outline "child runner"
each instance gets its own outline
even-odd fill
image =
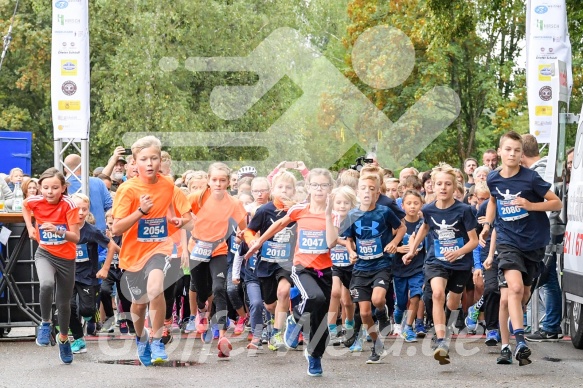
[[[456,175],[452,167],[444,163],[440,163],[432,172],[433,185],[436,195],[436,201],[426,205],[422,208],[424,222],[415,237],[414,241],[409,244],[412,248],[418,246],[429,233],[425,270],[425,277],[430,283],[433,305],[433,319],[436,331],[435,338],[434,358],[442,365],[450,363],[449,350],[446,340],[446,326],[452,311],[458,308],[464,287],[471,275],[471,269],[473,262],[472,252],[478,244],[478,238],[475,230],[477,224],[476,219],[469,205],[464,204],[454,198],[454,192],[457,188]],[[409,251],[403,258],[404,262],[412,260],[416,253]],[[446,303],[446,289],[450,290],[445,313],[443,308]]]
[[[352,277],[353,265],[350,261],[345,239],[339,238],[337,245],[331,249],[330,254],[333,265],[332,270],[333,281],[329,312],[328,315],[328,325],[331,341],[338,339],[339,331],[336,324],[339,309],[341,301],[345,317],[345,327],[348,337],[352,336],[351,330],[354,330],[354,314],[355,310],[354,305],[350,296],[349,288]],[[339,216],[341,222],[345,219],[349,211],[357,206],[357,198],[353,189],[347,186],[343,186],[335,189],[332,194],[334,198],[333,209]]]
[[[350,288],[350,292],[354,302],[359,303],[360,315],[363,323],[366,327],[373,342],[367,364],[377,364],[386,354],[382,341],[378,335],[386,336],[390,329],[389,312],[386,303],[386,296],[391,280],[391,254],[394,254],[406,231],[405,226],[389,207],[377,204],[381,184],[379,174],[360,175],[358,189],[359,207],[350,211],[345,222],[346,229],[342,236],[347,237],[347,248],[349,252],[351,262],[355,263]],[[371,304],[376,308],[375,315],[378,321],[378,332],[374,328]],[[353,241],[356,245],[357,252],[352,247]]]
[[[274,317],[273,327],[269,344],[269,349],[275,351],[285,348],[283,337],[283,331],[290,305],[290,290],[293,284],[291,277],[292,257],[296,238],[295,231],[295,221],[291,223],[266,240],[262,247],[261,251],[257,252],[257,264],[254,272],[261,282],[261,292],[267,309]],[[245,239],[249,247],[254,247],[258,232],[262,237],[271,226],[286,216],[289,209],[293,203],[291,199],[295,194],[296,179],[291,173],[283,171],[276,174],[273,178],[273,186],[272,191],[273,201],[258,208],[245,232]]]
[[[424,202],[420,193],[415,190],[409,190],[405,192],[403,199],[403,206],[406,212],[405,221],[407,231],[403,239],[403,245],[397,248],[397,252],[401,254],[395,257],[392,268],[394,277],[393,282],[396,299],[394,316],[395,326],[401,326],[403,316],[409,302],[409,311],[404,329],[401,332],[401,336],[408,342],[416,342],[417,335],[424,336],[425,332],[422,316],[416,320],[420,300],[423,293],[422,287],[424,282],[423,267],[425,256],[425,251],[423,242],[418,246],[413,247],[409,245],[410,239],[415,237],[415,233],[423,223],[423,219],[420,218],[419,213]],[[415,256],[409,261],[404,261],[402,255],[408,253],[410,249],[415,249]],[[417,334],[413,330],[414,322]],[[396,327],[395,332],[399,331]]]
[[[122,291],[132,300],[131,311],[135,329],[139,361],[145,366],[162,363],[168,360],[164,345],[161,341],[162,330],[166,308],[164,294],[165,278],[172,284],[179,278],[180,267],[171,265],[171,256],[173,248],[170,225],[182,229],[191,219],[189,205],[181,192],[175,197],[173,183],[160,174],[161,152],[161,142],[155,136],[147,136],[137,140],[131,147],[139,175],[119,186],[114,200],[113,211],[114,222],[112,226],[113,235],[123,235],[123,243],[119,256],[120,267],[124,270]],[[148,330],[143,329],[148,305],[153,331],[152,345],[150,345]],[[179,210],[177,215],[173,209]]]
[[[81,322],[81,318],[88,322],[95,314],[100,285],[98,279],[106,279],[114,254],[119,252],[118,246],[93,225],[85,221],[89,214],[90,200],[85,194],[74,194],[72,198],[77,206],[79,219],[81,223],[80,238],[77,244],[77,251],[75,277],[75,285],[71,302],[71,313],[70,326],[74,340],[71,346],[73,354],[83,353],[87,352]],[[99,261],[98,252],[98,246],[108,249],[105,262],[101,270],[98,270]],[[75,302],[78,296],[79,304]]]
[[[23,205],[23,215],[30,238],[38,240],[39,246],[35,253],[35,263],[40,285],[40,292],[39,296],[42,322],[38,329],[36,343],[40,346],[48,346],[50,342],[51,330],[51,319],[53,299],[53,292],[56,282],[56,306],[58,313],[59,334],[57,340],[59,347],[59,355],[62,362],[66,364],[72,364],[73,356],[68,336],[70,316],[70,303],[75,281],[75,272],[76,244],[79,240],[79,214],[73,201],[67,196],[63,194],[66,190],[67,184],[63,175],[55,168],[50,168],[39,177],[40,195],[26,198]],[[35,224],[32,223],[32,213],[35,218]]]
[[[300,332],[298,323],[304,314],[309,314],[309,343],[305,350],[305,354],[308,361],[308,376],[322,376],[321,358],[325,351],[328,339],[328,330],[326,317],[329,307],[332,284],[331,262],[329,248],[335,246],[338,238],[338,223],[333,223],[332,210],[333,199],[328,199],[330,193],[333,188],[334,181],[330,172],[324,169],[317,168],[310,171],[306,180],[306,185],[309,189],[310,198],[308,203],[299,204],[290,208],[287,215],[277,221],[258,239],[254,241],[246,256],[250,257],[266,242],[293,222],[297,222],[297,239],[291,277],[295,286],[300,290],[300,302],[292,307],[295,314],[288,316],[285,338],[286,347],[296,348]]]
[[[211,303],[206,301],[212,296],[216,307],[216,316],[219,328],[218,357],[222,359],[228,359],[232,348],[231,344],[225,335],[227,327],[227,302],[226,281],[228,269],[227,253],[228,249],[226,241],[236,231],[237,225],[241,231],[246,227],[246,211],[242,203],[237,199],[230,196],[227,190],[231,173],[230,169],[223,163],[214,163],[208,168],[209,184],[205,190],[194,193],[188,196],[192,211],[195,215],[195,220],[190,247],[191,291],[197,293],[196,300],[198,311],[196,318],[196,325],[198,333],[203,334],[209,329],[208,316]]]
[[[492,224],[496,219],[496,249],[498,253],[499,267],[503,275],[501,291],[500,323],[503,323],[502,313],[507,305],[516,341],[515,357],[521,366],[530,364],[531,351],[524,340],[523,307],[530,296],[530,289],[534,279],[538,274],[538,268],[544,258],[546,246],[550,239],[550,223],[545,211],[560,211],[563,203],[550,189],[551,185],[543,180],[537,172],[520,166],[523,149],[523,141],[520,135],[512,131],[501,136],[498,152],[501,158],[501,168],[490,173],[487,180],[491,195],[486,212],[486,221],[480,237],[484,244]],[[502,356],[512,356],[505,330],[502,330]]]

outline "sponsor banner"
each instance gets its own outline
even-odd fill
[[[565,0],[527,0],[527,72],[527,93],[529,112],[529,121],[530,133],[537,137],[538,143],[551,143],[552,125],[558,125],[558,111],[556,102],[560,93],[568,101],[568,96],[572,85],[567,85],[567,80],[572,80],[571,71],[571,47],[568,33],[566,7]],[[566,62],[566,69],[565,88],[560,91],[553,86],[553,78],[560,75],[556,64],[557,60]]]
[[[90,114],[90,72],[89,51],[88,0],[51,0],[53,5],[51,79],[52,116],[55,139],[64,138],[87,139],[89,134]]]

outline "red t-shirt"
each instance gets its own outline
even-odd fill
[[[306,268],[312,268],[318,270],[329,268],[332,266],[330,251],[327,245],[326,236],[326,216],[325,212],[319,214],[311,213],[309,204],[299,204],[290,208],[287,214],[291,220],[297,222],[297,240],[293,264],[302,266]]]
[[[51,223],[57,226],[62,226],[69,230],[71,225],[80,224],[79,215],[78,210],[74,202],[69,196],[63,195],[57,204],[49,204],[42,195],[36,195],[25,199],[23,205],[34,214],[36,223],[35,227],[37,231],[37,241],[41,247],[53,255],[68,260],[76,260],[76,244],[68,241],[54,233],[41,230],[38,228],[44,223]]]

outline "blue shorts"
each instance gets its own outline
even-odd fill
[[[404,311],[406,310],[409,298],[417,296],[421,297],[423,293],[424,276],[423,272],[418,273],[409,277],[400,277],[394,276],[393,281],[396,299],[395,303],[399,310]]]

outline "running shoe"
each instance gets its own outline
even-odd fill
[[[299,343],[300,328],[297,324],[292,314],[287,317],[286,323],[286,327],[284,339],[285,346],[289,349],[296,349]]]
[[[59,356],[61,361],[65,364],[71,364],[73,361],[73,354],[71,348],[71,344],[68,338],[63,342],[61,341],[60,336],[60,335],[56,336],[58,337],[57,342],[59,346]]]
[[[201,334],[207,331],[208,329],[208,312],[201,312],[200,309],[197,315],[196,314],[195,323],[196,329],[199,334]]]
[[[246,318],[244,317],[239,317],[235,323],[235,326],[233,335],[237,336],[242,334],[245,330],[245,324]]]
[[[220,332],[218,324],[212,324],[211,327],[212,327],[213,339],[219,339],[220,336]]]
[[[139,360],[142,365],[146,366],[150,366],[152,363],[152,352],[149,340],[148,330],[144,328],[143,332],[145,336],[145,340],[143,342],[136,338],[137,351]]]
[[[171,333],[171,320],[168,320],[164,322],[164,326],[162,328],[162,336],[160,340],[162,344],[166,345],[172,342],[173,338],[172,334]]]
[[[88,336],[95,336],[96,334],[97,328],[95,323],[90,321],[88,321],[86,327],[86,332]]]
[[[124,335],[129,333],[129,328],[127,323],[124,319],[123,321],[121,321],[119,326],[120,334],[124,334]]]
[[[515,357],[518,362],[519,362],[519,366],[525,366],[531,364],[532,362],[529,358],[531,355],[531,351],[527,345],[526,343],[521,342],[516,345]]]
[[[509,346],[507,346],[501,350],[500,355],[497,359],[497,364],[503,365],[507,365],[512,364],[513,360],[512,356],[512,352]]]
[[[172,321],[171,328],[171,332],[177,334],[181,332],[181,328],[178,321],[178,317],[175,315],[174,314]]]
[[[73,354],[87,353],[86,343],[84,339],[80,338],[75,340],[74,341],[71,345],[71,350]]]
[[[262,344],[268,344],[269,342],[270,337],[269,332],[267,327],[264,327],[262,331],[261,340]]]
[[[184,333],[188,334],[196,331],[196,325],[195,321],[196,317],[195,315],[190,315],[188,322],[185,328]]]
[[[435,334],[431,337],[431,348],[432,350],[436,350],[438,345],[437,338]]]
[[[247,343],[246,349],[251,350],[262,350],[263,348],[262,342],[261,339],[257,338],[256,339],[252,339],[251,342],[250,341],[248,345]]]
[[[446,344],[444,339],[437,341],[437,346],[433,353],[434,355],[434,359],[438,360],[440,365],[445,365],[450,363],[449,352],[448,346]]]
[[[168,361],[168,356],[165,350],[165,345],[161,339],[153,339],[151,345],[151,364],[156,365],[160,365]]]
[[[363,350],[363,345],[362,340],[359,335],[354,341],[350,347],[349,350],[351,353],[358,352],[362,352]]]
[[[485,344],[488,346],[496,346],[500,341],[501,340],[499,332],[497,329],[493,329],[488,331],[487,332]]]
[[[393,332],[392,334],[396,336],[401,336],[402,334],[402,325],[400,324],[395,324],[393,328]]]
[[[115,326],[113,317],[109,319],[108,319],[104,322],[100,331],[99,332],[99,333],[104,334],[110,334],[114,333],[114,326]]]
[[[51,323],[49,322],[42,322],[40,326],[38,327],[37,332],[36,344],[39,346],[47,346],[50,344],[51,328]]]
[[[277,333],[273,334],[269,340],[269,344],[268,346],[269,350],[276,351],[282,350],[287,347],[286,346],[286,345],[283,338],[282,332],[278,331]]]
[[[308,367],[307,374],[310,376],[314,377],[318,377],[322,376],[323,372],[321,364],[321,358],[315,357],[313,357],[308,353],[307,346],[304,351],[304,355],[306,359],[308,362]]]
[[[224,336],[219,339],[217,347],[219,351],[218,356],[221,359],[229,359],[230,357],[230,351],[232,350],[232,346],[229,340]]]
[[[466,317],[464,322],[466,327],[469,331],[474,331],[475,333],[478,324],[478,320],[480,312],[475,306],[476,305],[471,305],[468,309],[468,313]]]
[[[206,331],[200,335],[201,340],[206,344],[208,344],[212,343],[213,339],[213,334],[211,330],[208,330]]]
[[[551,333],[544,330],[540,329],[529,335],[526,335],[525,338],[527,341],[536,342],[555,342],[559,341],[559,337],[558,333]]]
[[[248,332],[247,341],[249,342],[253,340],[254,336],[253,337],[253,332],[251,331]],[[259,339],[260,341],[260,338]]]
[[[417,320],[415,327],[415,331],[418,338],[423,338],[427,335],[427,331],[424,324],[422,320],[418,321]]]
[[[411,327],[407,327],[402,333],[401,336],[404,338],[405,342],[410,343],[417,342],[417,335],[413,330]]]
[[[371,349],[371,354],[368,359],[367,358],[366,364],[376,364],[380,363],[381,359],[385,357],[386,357],[387,353],[384,348],[384,346],[380,340],[377,340],[377,343],[372,346]]]
[[[136,334],[134,324],[132,320],[127,320],[128,330],[129,328],[129,334],[134,335]]]

